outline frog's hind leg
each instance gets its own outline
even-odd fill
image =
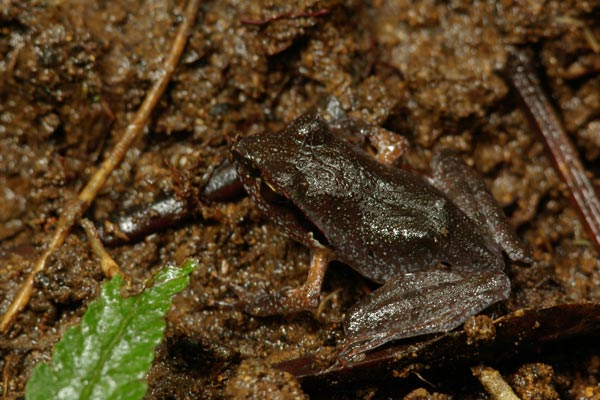
[[[331,251],[324,249],[313,250],[307,281],[299,288],[286,290],[275,294],[268,294],[254,295],[246,293],[239,289],[235,290],[241,301],[237,305],[249,314],[257,316],[263,316],[287,314],[302,311],[308,311],[316,309],[319,305],[320,293],[326,270],[329,262],[332,258]]]
[[[419,272],[403,275],[391,280],[362,300],[350,310],[344,324],[347,340],[339,356],[340,360],[348,360],[359,354],[373,349],[393,340],[452,330],[464,322],[469,316],[473,316],[492,304],[507,298],[510,292],[510,282],[504,273],[492,270],[468,273],[440,270]]]
[[[335,96],[323,96],[313,107],[312,112],[317,114],[326,121],[329,127],[336,136],[345,138],[345,140],[360,147],[365,145],[367,141],[376,152],[376,159],[383,164],[395,165],[409,147],[409,142],[405,137],[395,133],[377,125],[370,124],[360,119],[351,117],[345,112],[341,103]]]
[[[446,150],[435,155],[431,162],[432,174],[431,183],[438,189],[446,194],[455,205],[478,225],[483,228],[485,234],[508,255],[512,261],[532,262],[530,251],[518,238],[507,219],[482,180],[474,170],[469,167],[455,154]]]

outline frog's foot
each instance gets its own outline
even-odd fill
[[[256,295],[250,294],[238,287],[232,287],[236,294],[241,299],[237,306],[243,309],[246,313],[257,316],[263,316],[287,314],[302,311],[310,311],[318,308],[320,297],[319,299],[322,284],[328,264],[331,259],[331,252],[325,249],[318,249],[313,251],[310,267],[307,280],[304,285],[299,288],[284,290],[278,293]]]
[[[408,140],[403,136],[394,133],[384,128],[373,126],[375,127],[371,127],[372,131],[370,138],[370,142],[377,150],[377,155],[376,157],[378,161],[384,164],[392,165],[396,164],[409,147]]]
[[[364,121],[348,118],[332,122],[330,126],[333,132],[340,136],[346,136],[350,142],[356,142],[358,138],[366,139],[371,146],[377,151],[376,159],[383,164],[391,165],[395,165],[409,147],[409,142],[404,136],[397,134],[379,126],[367,124]]]
[[[302,287],[297,289],[292,289],[284,290],[278,293],[255,295],[249,294],[240,296],[240,300],[236,306],[241,309],[246,313],[256,316],[264,316],[279,315],[314,309],[318,306],[318,297],[315,299],[307,296]]]
[[[449,331],[459,326],[469,317],[478,313],[492,304],[507,298],[510,292],[510,281],[503,272],[493,270],[470,273],[438,270],[419,272],[403,275],[391,280],[361,301],[350,310],[344,324],[347,340],[339,355],[340,360],[349,360],[360,354],[394,340],[428,334]]]
[[[315,112],[324,119],[335,134],[341,137],[345,137],[349,142],[357,144],[362,144],[366,139],[377,152],[376,159],[383,164],[395,165],[409,147],[409,142],[404,136],[397,134],[379,126],[370,124],[360,119],[351,117],[345,112],[341,103],[335,96],[325,96],[318,101],[313,108],[312,112]]]

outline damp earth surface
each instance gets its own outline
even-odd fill
[[[468,320],[450,344],[469,357],[450,357],[451,348],[440,345],[410,361],[391,365],[384,374],[363,380],[350,369],[322,379],[289,361],[310,359],[324,366],[332,365],[344,340],[343,321],[349,308],[377,286],[339,262],[328,268],[317,311],[259,318],[219,304],[236,299],[232,284],[256,294],[300,286],[306,278],[309,250],[285,236],[244,196],[225,202],[193,201],[191,216],[168,228],[106,249],[137,285],[164,265],[195,257],[201,264],[167,316],[167,331],[148,376],[148,399],[182,398],[340,398],[469,399],[490,398],[471,369],[482,364],[497,369],[522,399],[600,398],[600,354],[597,310],[582,307],[600,302],[600,266],[597,252],[539,136],[533,131],[504,74],[511,49],[524,49],[534,54],[538,75],[594,183],[598,186],[600,145],[600,2],[594,1],[349,1],[204,1],[176,72],[142,135],[134,144],[85,215],[98,226],[167,196],[195,199],[206,173],[228,157],[235,138],[278,130],[328,96],[336,97],[347,115],[405,136],[411,145],[400,164],[426,174],[432,155],[449,147],[478,172],[520,236],[533,252],[534,262],[528,266],[508,262],[505,268],[513,286],[509,299]],[[0,8],[0,273],[0,310],[4,312],[51,234],[57,218],[84,185],[116,141],[160,71],[186,4],[173,1],[68,2],[6,1]],[[46,361],[67,327],[78,322],[105,279],[82,229],[77,226],[35,280],[33,299],[0,341],[1,390],[7,398],[21,398],[31,370],[39,361]],[[563,305],[571,305],[574,315],[594,315],[585,328],[561,325],[559,312],[548,344],[515,350],[504,340],[507,331],[493,322],[506,317]],[[505,357],[497,357],[493,346],[478,345],[503,342]],[[419,350],[427,339],[414,338],[408,344]]]

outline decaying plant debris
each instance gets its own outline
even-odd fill
[[[534,55],[538,75],[597,190],[600,147],[600,102],[598,2],[570,1],[522,2],[344,1],[236,1],[202,2],[182,58],[144,133],[108,180],[85,216],[101,228],[118,215],[170,194],[193,199],[205,173],[225,158],[234,137],[278,130],[325,95],[335,95],[349,114],[406,136],[412,144],[404,164],[425,172],[433,151],[450,146],[481,173],[520,234],[534,250],[535,263],[529,267],[508,265],[513,285],[512,297],[453,335],[401,343],[424,357],[405,364],[389,364],[376,379],[353,379],[351,370],[343,391],[319,378],[319,370],[335,362],[336,346],[343,341],[341,322],[345,311],[372,286],[340,263],[329,270],[318,315],[303,314],[257,319],[217,304],[234,297],[228,282],[256,292],[298,285],[304,280],[309,252],[285,237],[262,216],[247,197],[224,203],[195,202],[192,216],[172,227],[134,242],[107,249],[135,285],[164,264],[197,256],[202,266],[193,273],[191,286],[177,298],[168,318],[167,336],[149,375],[149,398],[264,398],[267,392],[275,398],[330,397],[332,392],[348,398],[481,398],[488,395],[470,369],[483,363],[499,371],[521,398],[590,398],[598,395],[599,349],[597,344],[600,271],[597,252],[538,136],[531,129],[505,77],[509,49],[525,49]],[[170,50],[186,2],[71,2],[11,1],[0,6],[0,191],[0,288],[1,312],[5,311],[55,229],[57,219],[89,179],[139,107]],[[21,395],[32,366],[47,357],[66,326],[76,323],[104,278],[82,229],[75,227],[60,249],[49,257],[44,271],[36,275],[32,299],[0,341],[3,394],[10,398]],[[505,357],[494,357],[494,347],[508,337],[498,325],[504,317],[530,328],[524,336],[539,344],[524,348],[502,347]],[[542,338],[535,335],[543,310],[552,310]],[[313,374],[300,373],[297,360],[313,360]],[[449,358],[448,342],[461,352]],[[566,311],[583,322],[560,318]]]

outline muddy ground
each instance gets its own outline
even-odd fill
[[[327,95],[337,96],[348,114],[406,136],[412,145],[403,163],[426,173],[432,153],[441,148],[453,148],[480,173],[518,232],[533,251],[535,262],[530,266],[507,264],[513,287],[511,298],[487,311],[492,318],[523,308],[537,309],[561,303],[600,302],[600,269],[597,254],[539,137],[531,129],[503,75],[510,47],[525,48],[534,53],[542,83],[551,96],[590,176],[600,176],[600,48],[600,1],[414,1],[402,0],[346,1],[247,1],[204,1],[181,61],[145,132],[130,150],[86,215],[99,227],[123,213],[181,191],[181,179],[195,189],[208,169],[226,158],[234,138],[279,129]],[[319,312],[261,319],[214,304],[235,299],[228,282],[255,293],[299,286],[306,277],[309,250],[285,237],[246,197],[223,203],[197,202],[192,217],[133,243],[109,247],[108,252],[138,284],[162,266],[196,256],[201,262],[186,290],[175,299],[166,334],[149,375],[148,399],[219,398],[342,398],[489,398],[470,368],[482,363],[499,370],[523,399],[600,398],[600,350],[595,325],[579,339],[564,340],[560,328],[549,346],[496,359],[496,354],[456,364],[443,354],[368,381],[351,380],[339,388],[317,380],[308,385],[273,367],[278,362],[309,355],[335,361],[336,347],[345,339],[341,324],[348,308],[374,286],[343,264],[333,264],[327,274]],[[3,313],[52,232],[56,219],[69,199],[76,196],[129,121],[162,66],[184,6],[181,1],[8,1],[0,3],[0,262],[0,309]],[[6,398],[20,398],[33,365],[47,358],[66,327],[77,322],[105,278],[78,225],[38,277],[32,300],[0,342],[1,388]]]

